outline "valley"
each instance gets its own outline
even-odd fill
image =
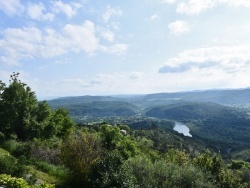
[[[95,96],[85,96],[60,98],[47,101],[52,108],[65,107],[69,112],[71,117],[79,124],[91,126],[91,124],[106,122],[113,125],[126,124],[132,129],[138,130],[141,129],[150,129],[154,125],[164,130],[169,134],[177,134],[180,138],[184,136],[173,131],[174,125],[176,121],[186,124],[190,131],[193,141],[197,141],[202,147],[211,149],[217,152],[222,153],[225,158],[230,158],[231,154],[235,154],[250,148],[250,120],[248,104],[250,103],[250,89],[243,89],[241,90],[219,90],[172,93],[164,93],[144,95]]]

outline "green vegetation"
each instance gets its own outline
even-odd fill
[[[122,118],[117,116],[107,117],[105,122],[98,118],[92,120],[96,122],[81,123],[75,124],[69,116],[68,112],[63,108],[50,108],[46,102],[39,102],[29,87],[18,79],[18,74],[13,74],[8,86],[0,81],[0,184],[12,188],[41,187],[45,188],[56,187],[68,187],[107,188],[111,187],[124,188],[166,188],[170,187],[183,188],[245,188],[250,187],[250,170],[248,144],[243,141],[248,138],[248,134],[241,139],[235,139],[234,145],[230,145],[234,159],[230,158],[232,154],[226,153],[217,154],[217,147],[225,147],[229,138],[225,135],[226,140],[215,139],[211,138],[212,132],[220,127],[225,127],[227,123],[229,128],[228,134],[237,127],[248,129],[245,124],[248,120],[244,113],[235,109],[214,104],[193,103],[177,104],[161,107],[150,107],[146,113],[161,118],[168,118],[172,120],[150,118],[141,116],[128,116],[121,113]],[[173,130],[175,120],[181,120],[189,125],[193,136],[192,138],[181,135]],[[101,97],[96,98],[100,101],[95,105],[106,105],[111,106],[116,103],[113,110],[119,110],[117,107],[123,104],[130,105],[109,98],[110,102],[102,101]],[[215,127],[212,131],[208,128],[208,136],[201,137],[203,130],[197,129],[198,124],[202,129],[206,126]],[[244,148],[240,153],[233,150],[237,145]],[[93,98],[88,97],[88,104],[94,104]],[[137,114],[140,108],[135,106]],[[232,121],[237,125],[228,124]],[[81,111],[82,107],[76,110]],[[241,126],[235,123],[240,122]],[[218,144],[212,147],[214,143]]]
[[[0,103],[0,130],[4,135],[5,139],[16,138],[23,141],[30,140],[34,138],[49,138],[54,135],[59,136],[64,136],[68,135],[73,126],[73,123],[69,117],[64,109],[59,109],[52,111],[46,102],[40,102],[36,99],[35,94],[26,84],[21,82],[18,78],[18,73],[11,75],[9,86],[5,86],[2,82],[0,89],[1,96]]]

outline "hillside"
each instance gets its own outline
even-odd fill
[[[48,103],[51,105],[55,108],[56,107],[65,107],[68,111],[69,109],[70,114],[72,117],[76,116],[81,117],[85,116],[98,117],[121,116],[133,116],[137,114],[138,112],[138,108],[134,105],[127,102],[119,101],[103,101],[83,102],[77,102],[67,103],[67,101],[65,102],[61,102],[56,104]]]
[[[164,93],[152,94],[144,96],[143,100],[148,101],[163,101],[161,102],[168,101],[180,101],[201,102],[211,102],[220,104],[225,105],[245,105],[250,102],[250,89],[239,89],[237,90],[218,90],[198,91],[186,92],[168,93]]]
[[[89,103],[93,102],[110,101],[120,101],[120,99],[118,98],[113,97],[109,96],[93,96],[85,95],[87,96],[83,96],[67,97],[61,97],[56,99],[50,100],[47,101],[49,105],[53,106],[53,107],[57,106],[70,105],[76,104]]]
[[[146,116],[153,117],[168,119],[183,120],[200,119],[204,120],[215,119],[222,119],[220,118],[226,119],[230,118],[230,120],[237,118],[240,116],[244,116],[244,114],[234,108],[228,107],[213,103],[192,103],[188,102],[190,103],[181,103],[169,105],[159,106],[147,109],[145,114]]]
[[[198,91],[185,92],[167,93],[160,93],[144,95],[126,95],[104,96],[83,96],[67,97],[63,97],[47,101],[52,107],[73,105],[87,103],[108,101],[109,102],[126,102],[137,106],[140,108],[148,108],[154,106],[174,104],[178,103],[191,102],[208,102],[231,106],[245,106],[250,104],[250,89],[242,89],[240,90],[220,90]]]
[[[212,145],[213,145],[217,142],[218,148],[225,150],[221,152],[226,152],[229,148],[238,149],[241,147],[249,147],[250,133],[250,120],[245,112],[234,108],[216,104],[212,103],[181,103],[179,104],[169,105],[151,108],[145,113],[147,117],[152,117],[164,119],[171,119],[177,121],[185,122],[190,129],[190,133],[196,138]],[[227,145],[227,148],[223,148],[224,145]]]

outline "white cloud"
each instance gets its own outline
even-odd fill
[[[250,1],[246,0],[221,0],[221,3],[226,3],[230,5],[231,6],[239,6],[250,7]]]
[[[190,31],[188,23],[180,20],[176,20],[178,21],[173,22],[168,25],[169,30],[170,28],[170,33],[174,35],[179,35],[186,32]]]
[[[18,15],[24,12],[25,11],[30,18],[36,20],[53,20],[54,18],[54,14],[47,12],[46,14],[46,8],[42,2],[34,3],[29,2],[28,1],[26,5],[20,3],[20,0],[10,0],[6,1],[2,0],[1,2],[0,0],[0,10],[4,11],[6,14],[11,16],[14,15]],[[66,16],[70,18],[76,15],[78,10],[83,7],[83,5],[75,2],[65,3],[59,0],[60,1],[52,1],[52,8],[53,13],[58,13],[56,14],[62,13],[66,15]]]
[[[190,0],[187,2],[183,2],[179,4],[178,3],[177,10],[176,10],[178,13],[190,15],[191,14],[198,14],[204,10],[214,7],[216,5],[216,1],[214,0]]]
[[[77,11],[82,7],[82,5],[78,3],[69,3],[71,4],[64,3],[61,1],[56,1],[54,2],[53,3],[53,9],[55,13],[62,13],[66,15],[66,16],[70,18],[76,15]]]
[[[141,79],[144,75],[144,73],[140,72],[132,72],[129,77],[129,78],[134,80],[137,79]]]
[[[108,46],[102,45],[99,40],[98,36],[96,32],[96,27],[94,23],[90,21],[85,21],[83,24],[79,25],[68,24],[63,27],[60,32],[50,28],[47,28],[43,31],[35,27],[13,28],[8,28],[2,31],[2,40],[0,37],[0,58],[1,62],[9,64],[16,65],[21,61],[25,59],[32,59],[36,57],[49,58],[59,56],[70,52],[92,54],[96,52],[100,51],[113,54],[120,55],[126,52],[127,48],[126,44],[115,43]],[[114,43],[112,36],[105,35],[106,39]]]
[[[106,24],[112,16],[121,16],[123,13],[121,9],[117,7],[116,8],[112,8],[108,6],[104,14],[103,15],[103,19]]]
[[[27,13],[30,18],[36,20],[48,20],[52,21],[54,19],[54,15],[50,13],[43,13],[47,10],[46,9],[42,3],[41,2],[38,4],[33,4],[29,3],[27,7]]]
[[[208,70],[212,73],[218,71],[226,73],[224,74],[229,74],[237,72],[237,73],[241,73],[247,70],[250,70],[250,63],[246,63],[250,61],[250,53],[249,55],[250,46],[244,45],[240,46],[225,47],[227,46],[217,47],[203,48],[192,50],[185,51],[179,54],[180,55],[176,58],[169,59],[164,66],[160,68],[159,73],[180,73],[193,71],[194,72],[198,72],[202,70]]]
[[[115,35],[114,34],[112,31],[105,29],[101,29],[100,33],[101,33],[102,38],[110,42],[113,42],[114,40]]]
[[[0,40],[0,48],[2,53],[0,53],[1,58],[2,62],[4,62],[8,64],[18,64],[18,60],[21,59],[29,59],[34,57],[37,53],[39,54],[37,46],[37,43],[41,43],[42,39],[42,34],[39,29],[35,28],[29,28],[17,29],[9,28],[3,31],[4,39]]]
[[[95,26],[93,22],[89,21],[85,21],[83,25],[75,25],[67,24],[64,28],[63,30],[66,38],[67,40],[65,41],[67,46],[71,49],[76,52],[85,51],[83,52],[91,53],[97,50],[98,49],[99,41],[97,37],[95,35]]]
[[[151,16],[150,19],[151,21],[155,21],[155,20],[159,19],[159,15],[155,14]]]
[[[239,7],[240,6],[249,8],[250,6],[250,1],[244,0],[188,0],[186,1],[182,0],[177,4],[177,8],[176,11],[181,14],[191,15],[192,14],[200,14],[200,13],[205,11],[205,10],[213,8],[219,6],[223,5],[227,5],[235,7]],[[169,0],[165,0],[167,1]]]
[[[67,38],[62,35],[63,32],[60,33],[50,28],[46,28],[44,33],[43,34],[42,38],[43,38],[42,42],[38,42],[37,45],[37,49],[38,47],[39,51],[38,53],[40,57],[48,58],[53,57],[59,56],[60,55],[65,54],[69,51],[68,47]]]
[[[100,48],[103,52],[112,54],[121,55],[125,53],[127,51],[128,45],[124,44],[115,44],[111,46],[100,46]]]
[[[17,15],[23,12],[24,8],[21,4],[20,1],[20,0],[1,0],[0,3],[0,10],[4,11],[6,14],[11,16],[13,15]]]

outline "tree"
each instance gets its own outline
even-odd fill
[[[31,88],[26,85],[27,84],[21,82],[18,78],[19,73],[14,73],[11,77],[9,86],[4,88],[1,97],[1,114],[0,112],[1,125],[0,130],[8,137],[15,133],[16,137],[21,140],[25,140],[27,132],[31,125],[34,121],[35,111],[37,104],[37,100],[34,92],[31,91]]]
[[[74,124],[70,119],[68,113],[63,109],[59,109],[52,111],[46,102],[38,102],[35,94],[27,84],[23,83],[18,79],[19,73],[15,73],[10,76],[9,84],[6,88],[6,85],[0,81],[0,131],[4,134],[7,139],[13,137],[13,136],[22,141],[29,140],[36,138],[48,138],[54,135],[60,137],[64,136],[69,133],[72,128]]]
[[[60,109],[57,109],[52,112],[51,113],[51,117],[48,126],[45,127],[44,132],[44,136],[46,136],[48,138],[54,135],[54,136],[61,137],[65,137],[69,135],[72,133],[74,125],[74,123],[70,117],[68,112],[63,108],[58,108]]]
[[[104,147],[108,150],[111,150],[115,149],[118,142],[122,137],[122,135],[121,135],[119,127],[112,126],[107,124],[100,126],[100,128],[101,136]]]
[[[130,139],[132,138],[128,137],[122,137],[124,138],[120,140],[117,145],[117,150],[121,156],[125,159],[127,159],[131,157],[133,157],[138,154],[139,154],[139,150],[137,146],[137,143],[134,141]]]

